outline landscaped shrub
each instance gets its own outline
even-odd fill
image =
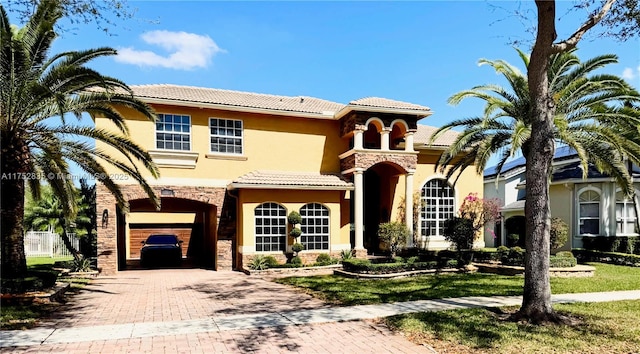
[[[562,268],[575,267],[577,264],[577,259],[572,257],[562,257],[555,255],[557,256],[550,256],[550,267],[553,268]]]
[[[550,238],[550,249],[553,250],[561,247],[566,244],[568,240],[569,228],[566,222],[564,222],[561,218],[555,217],[551,219]]]
[[[302,265],[303,263],[301,258],[297,256],[296,256],[292,258],[290,263],[296,265]]]
[[[353,251],[349,249],[350,250],[344,249],[343,249],[340,254],[342,260],[345,260],[354,258],[353,255]]]
[[[498,251],[500,255],[500,260],[503,265],[519,266],[523,266],[524,260],[525,250],[517,246],[509,249],[505,250],[499,246]]]
[[[73,272],[88,272],[92,270],[92,264],[91,259],[87,258],[86,259],[83,255],[79,255],[78,258],[75,258],[72,265],[71,270]]]
[[[289,235],[295,239],[296,239],[301,236],[302,232],[299,228],[295,227],[294,227],[290,230]]]
[[[329,254],[324,253],[317,255],[316,261],[314,265],[320,266],[324,266],[338,263],[338,261],[330,256]]]
[[[555,255],[556,257],[569,258],[575,258],[572,252],[568,251],[563,251],[559,252]]]
[[[484,262],[484,263],[492,261],[499,261],[500,259],[500,254],[497,250],[493,250],[481,249],[479,250],[474,250],[473,253],[473,257],[475,262]],[[503,247],[508,250],[509,249],[503,246],[499,247]]]
[[[409,235],[409,231],[404,223],[394,222],[387,223],[383,223],[379,225],[378,234],[379,239],[385,243],[389,248],[392,257],[394,257],[399,249],[406,244],[407,238]]]
[[[362,259],[351,259],[342,261],[344,270],[351,272],[360,273],[383,274],[396,273],[414,270],[424,270],[446,268],[455,268],[458,263],[454,260],[450,260],[446,262],[441,266],[438,261],[419,262],[415,262],[411,264],[407,262],[383,262],[377,263]]]
[[[598,262],[609,263],[619,265],[631,266],[640,267],[640,255],[622,253],[608,252],[597,251],[589,250],[581,250],[577,249],[572,251],[578,260],[582,263],[583,262]]]
[[[266,262],[268,268],[270,268],[275,267],[279,265],[279,263],[275,257],[270,255],[264,257],[264,261]]]
[[[265,256],[260,255],[256,255],[258,256],[253,257],[249,263],[249,268],[253,270],[263,270],[268,268],[268,264],[265,258]]]
[[[597,236],[595,237],[583,237],[583,248],[589,250],[593,250],[605,252],[613,252],[633,254],[640,254],[640,237],[617,236]]]
[[[451,242],[455,246],[456,250],[461,250],[472,249],[475,235],[475,231],[472,220],[466,218],[455,217],[447,220],[444,223],[443,235],[447,241]]]
[[[412,266],[419,262],[419,258],[421,258],[417,256],[413,256],[411,257],[405,258],[405,262],[408,266]]]
[[[510,234],[506,236],[507,241],[507,245],[511,247],[518,245],[520,239],[520,235],[518,234]]]

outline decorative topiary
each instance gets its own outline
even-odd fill
[[[302,222],[302,216],[296,211],[291,211],[288,216],[288,223],[292,225],[301,224]]]
[[[305,246],[303,244],[299,243],[296,243],[292,245],[292,251],[296,253],[296,256],[301,251],[305,249]]]
[[[302,259],[300,257],[296,256],[291,259],[291,264],[298,265],[302,265]]]
[[[289,235],[294,238],[301,236],[302,232],[299,228],[295,227],[290,230]]]

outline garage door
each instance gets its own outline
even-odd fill
[[[161,226],[154,228],[135,228],[135,225],[130,225],[130,259],[136,259],[140,258],[140,250],[142,246],[142,241],[146,240],[149,235],[154,234],[174,234],[178,236],[178,239],[183,241],[182,246],[182,256],[186,258],[192,232],[192,228],[183,226],[179,227],[166,227]]]

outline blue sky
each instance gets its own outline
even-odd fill
[[[420,123],[437,126],[454,119],[477,115],[481,106],[472,100],[455,107],[446,104],[448,97],[457,92],[481,84],[502,83],[490,67],[476,65],[480,58],[501,59],[520,65],[519,59],[510,42],[522,40],[521,48],[527,50],[534,36],[526,30],[536,23],[533,1],[501,1],[303,2],[287,1],[279,2],[159,1],[130,1],[129,6],[137,8],[136,19],[118,22],[111,37],[99,31],[94,24],[84,25],[58,39],[54,47],[55,52],[110,45],[121,52],[117,58],[99,59],[94,66],[103,72],[133,84],[169,83],[293,96],[306,95],[343,103],[369,96],[377,96],[429,106],[435,113]],[[623,43],[590,35],[579,46],[578,56],[586,58],[605,53],[616,53],[621,63],[607,67],[607,73],[623,75],[636,87],[640,87],[640,44],[637,39]],[[584,11],[566,12],[572,1],[558,1],[559,35],[563,39],[587,17]],[[514,16],[516,12],[525,14],[529,19]]]

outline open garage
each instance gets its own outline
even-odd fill
[[[182,248],[183,265],[188,266],[216,269],[216,229],[217,224],[216,209],[214,205],[187,199],[162,197],[161,202],[161,210],[156,210],[148,199],[130,200],[130,212],[119,217],[122,219],[118,222],[118,248],[119,270],[135,268],[140,267],[140,250],[147,237],[154,234],[175,234],[181,242]]]

